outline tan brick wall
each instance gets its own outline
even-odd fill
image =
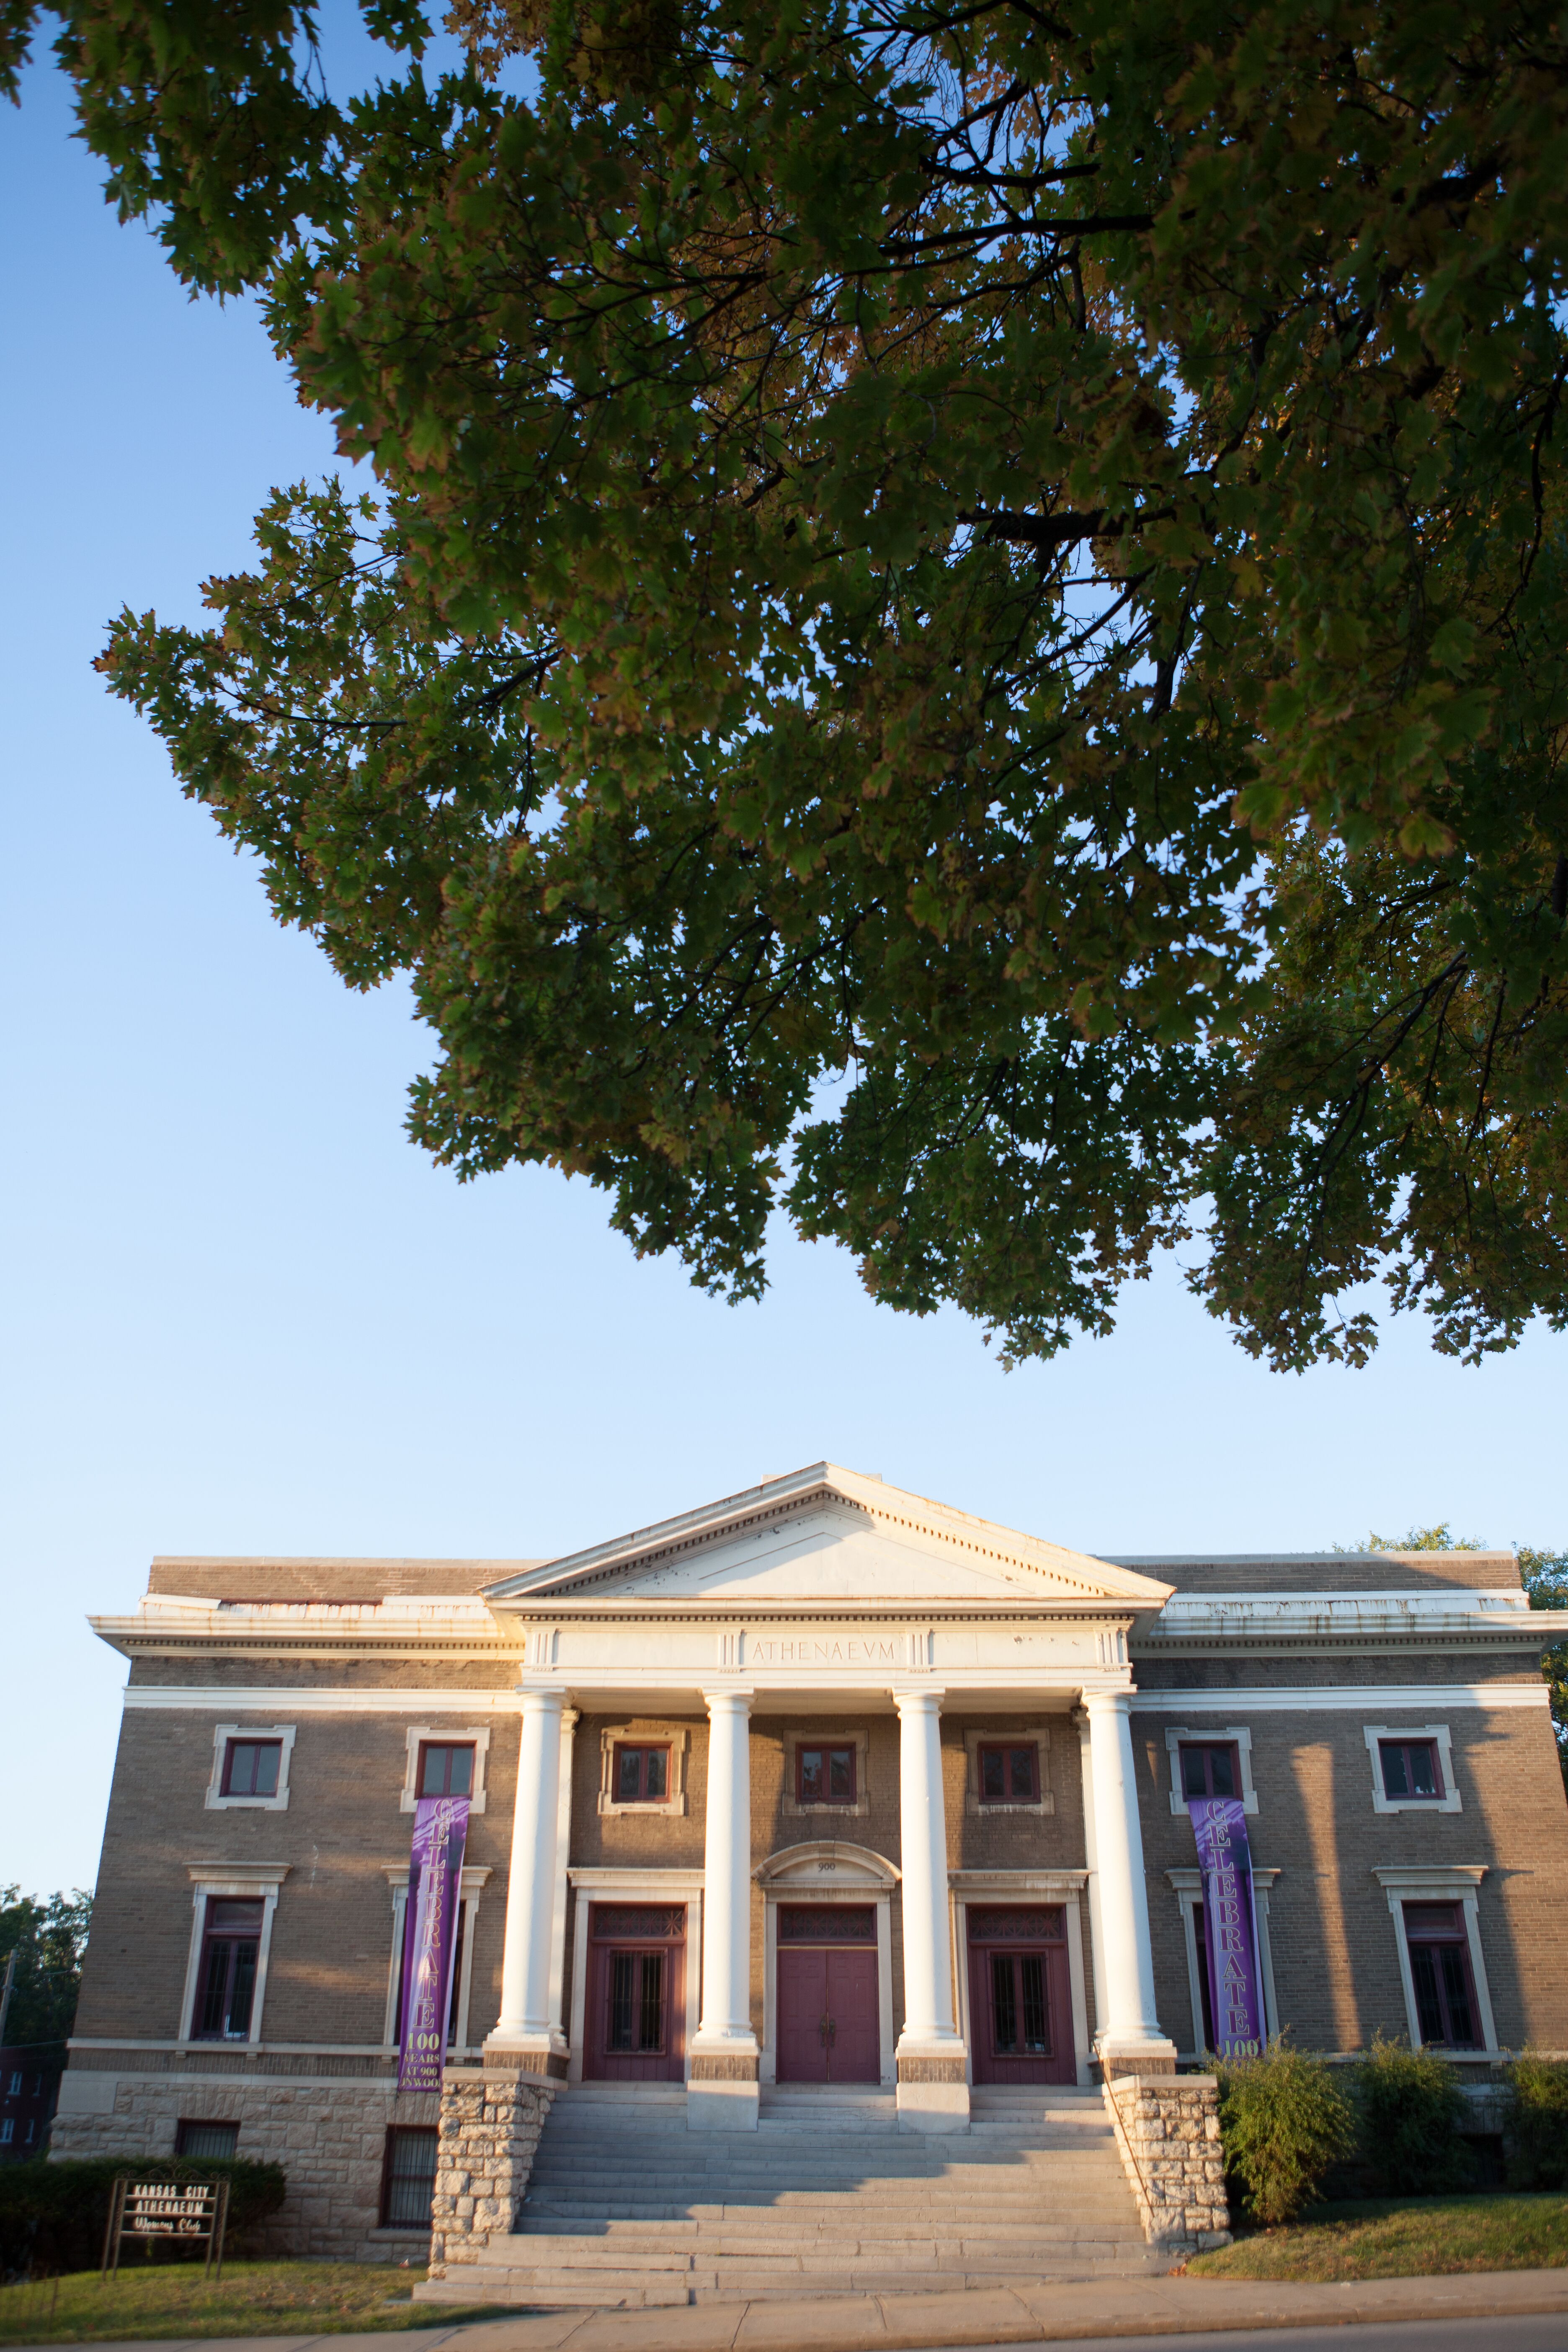
[[[384,1656],[321,1659],[271,1657],[259,1664],[241,1656],[203,1655],[195,1673],[188,1658],[137,1657],[132,1663],[129,1680],[132,1686],[229,1688],[240,1693],[258,1685],[331,1693],[372,1689],[465,1691],[502,1696],[502,1714],[514,1710],[514,1683],[522,1651],[500,1649],[473,1657],[429,1658],[407,1653]]]
[[[347,1559],[281,1559],[185,1558],[166,1555],[153,1559],[149,1578],[150,1592],[249,1602],[374,1602],[390,1596],[474,1595],[484,1586],[542,1563],[537,1560]]]
[[[1230,1720],[1249,1724],[1258,1811],[1247,1823],[1255,1864],[1280,1870],[1270,1896],[1270,1936],[1280,2019],[1301,2046],[1340,2051],[1363,2047],[1377,2030],[1398,2036],[1407,2032],[1394,1923],[1374,1868],[1430,1864],[1488,1864],[1479,1904],[1483,1950],[1500,2043],[1568,2049],[1568,1975],[1561,1962],[1561,1923],[1568,1899],[1568,1811],[1546,1709],[1402,1708],[1393,1692],[1364,1708],[1248,1714],[1239,1706]],[[1163,1873],[1196,1864],[1194,1839],[1187,1817],[1172,1815],[1165,1716],[1133,1715],[1158,2001],[1162,2022],[1183,2049],[1192,2044],[1191,2005],[1177,1899]],[[1375,1813],[1363,1723],[1448,1724],[1463,1811]],[[1418,1680],[1439,1678],[1429,1658]]]
[[[384,1866],[408,1853],[412,1819],[399,1808],[406,1768],[406,1723],[391,1715],[298,1716],[287,1811],[207,1810],[215,1717],[205,1711],[131,1711],[123,1717],[76,2031],[84,2036],[176,2036],[194,1916],[189,1861],[281,1862],[290,1864],[275,1915],[262,2021],[263,2042],[366,2044],[381,2042],[392,1935],[392,1901]],[[500,1959],[518,1739],[516,1717],[490,1717],[486,1811],[471,1819],[466,1862],[493,1869],[479,1901],[472,1976],[470,2033],[479,2041],[499,2015]],[[279,1719],[271,1708],[257,1723]]]

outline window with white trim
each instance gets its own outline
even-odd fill
[[[1458,1813],[1463,1808],[1454,1768],[1450,1727],[1445,1724],[1413,1726],[1364,1725],[1363,1737],[1371,1764],[1374,1813],[1410,1811]]]
[[[600,1780],[596,1811],[603,1817],[636,1812],[681,1816],[687,1812],[687,1768],[690,1734],[684,1725],[662,1726],[647,1719],[630,1724],[606,1725],[600,1727]]]
[[[462,1795],[468,1797],[470,1818],[487,1811],[486,1776],[490,1733],[488,1726],[440,1725],[406,1726],[405,1778],[400,1799],[400,1811],[413,1813],[422,1795]]]
[[[1479,1893],[1488,1865],[1430,1865],[1378,1866],[1373,1874],[1385,1892],[1394,1932],[1411,2044],[1446,2049],[1458,2057],[1495,2058],[1498,2045],[1479,1927]]]
[[[181,2018],[181,2041],[259,2045],[272,1930],[280,1886],[291,1865],[216,1862],[185,1864],[193,1887],[193,1920]]]
[[[1252,1777],[1250,1727],[1244,1726],[1202,1727],[1167,1726],[1164,1735],[1170,1771],[1170,1811],[1173,1816],[1185,1816],[1190,1795],[1234,1795],[1241,1799],[1246,1815],[1255,1816],[1259,1809]],[[1219,1763],[1214,1751],[1230,1751],[1224,1764]],[[1228,1789],[1219,1784],[1228,1771],[1234,1784]]]
[[[966,1758],[965,1813],[975,1816],[1016,1812],[1044,1816],[1055,1812],[1049,1769],[1050,1730],[1046,1725],[1009,1727],[1005,1721],[1001,1726],[973,1725],[964,1730]]]
[[[249,1810],[287,1811],[289,1799],[289,1770],[297,1727],[291,1725],[258,1726],[226,1723],[215,1726],[213,1767],[205,1802],[207,1810]]]

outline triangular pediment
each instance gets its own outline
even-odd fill
[[[1154,1579],[1010,1529],[825,1462],[598,1546],[528,1570],[486,1589],[493,1607],[605,1602],[752,1608],[937,1602],[1090,1607],[1097,1603],[1157,1610],[1172,1589]]]

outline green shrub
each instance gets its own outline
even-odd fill
[[[1277,2041],[1258,2058],[1218,2063],[1219,2117],[1226,2167],[1251,2217],[1267,2226],[1288,2222],[1320,2194],[1320,2182],[1336,2159],[1349,2153],[1354,2143],[1354,2115],[1326,2064]]]
[[[132,2173],[139,2179],[184,2182],[226,2178],[229,2183],[227,2239],[236,2240],[281,2207],[287,2187],[281,2166],[247,2159],[148,2158],[132,2153],[54,2162],[37,2160],[0,2166],[0,2274],[15,2276],[31,2270],[50,2274],[98,2267],[101,2259],[113,2183],[122,2174]],[[165,2242],[159,2246],[157,2259],[175,2259],[176,2249]],[[148,2259],[127,2242],[123,2259],[140,2263]],[[205,2241],[190,2251],[205,2257]]]
[[[1362,2152],[1373,2196],[1415,2196],[1438,2194],[1471,2186],[1475,2168],[1471,2153],[1458,2135],[1472,2112],[1453,2063],[1433,2052],[1386,2039],[1380,2034],[1355,2070],[1354,2087],[1360,2113]]]
[[[1508,2185],[1527,2190],[1568,2189],[1568,2062],[1549,2060],[1525,2052],[1508,2068],[1509,2097],[1506,2130]]]

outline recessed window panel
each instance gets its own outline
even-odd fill
[[[646,1803],[661,1804],[668,1801],[669,1784],[669,1750],[667,1745],[616,1744],[613,1754],[612,1786],[616,1802],[626,1804]]]
[[[797,1748],[796,1801],[803,1804],[854,1804],[857,1796],[856,1751],[854,1745],[811,1745]]]
[[[282,1743],[278,1740],[254,1740],[233,1738],[227,1742],[222,1791],[226,1796],[268,1798],[276,1795],[279,1785]]]

